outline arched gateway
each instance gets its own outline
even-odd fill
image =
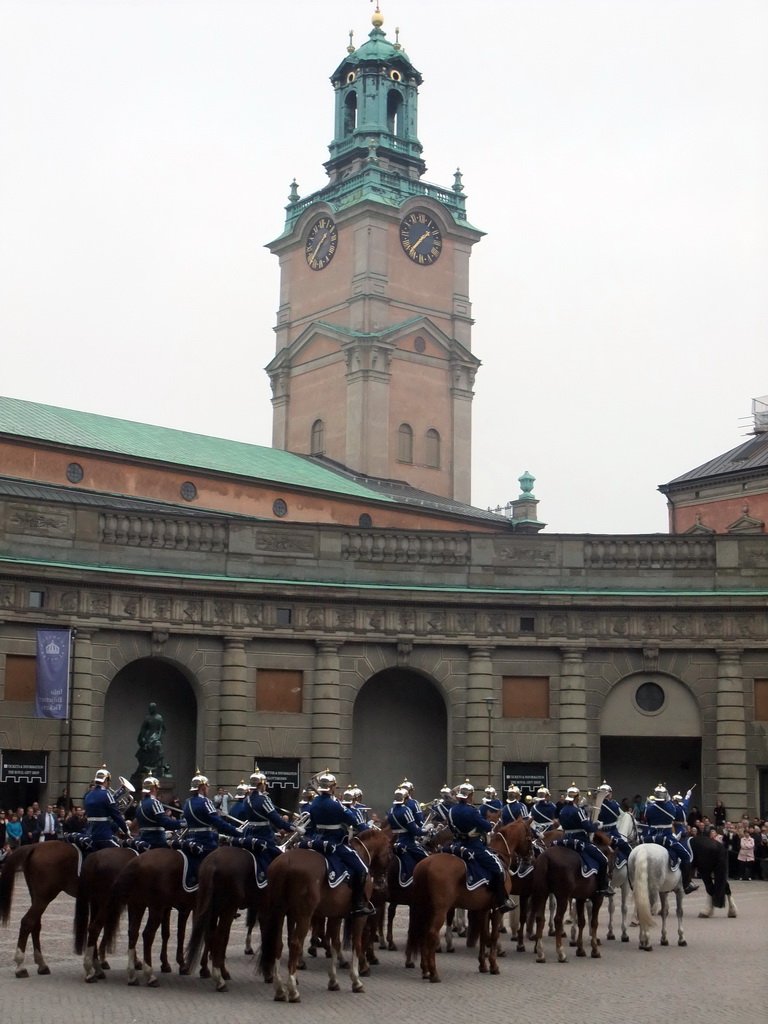
[[[352,779],[363,787],[366,801],[381,815],[391,804],[394,791],[405,775],[414,782],[416,798],[421,802],[433,799],[447,779],[447,712],[445,702],[435,683],[427,676],[410,669],[390,668],[377,673],[363,685],[355,702],[353,716]]]
[[[701,792],[702,765],[702,729],[701,714],[695,697],[683,683],[671,676],[657,673],[635,673],[619,681],[608,694],[600,715],[601,769],[604,776],[611,784],[616,798],[632,797],[638,792],[644,800],[659,782],[666,784],[671,793],[686,790],[696,784]]]

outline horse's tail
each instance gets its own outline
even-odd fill
[[[195,908],[192,931],[184,955],[184,960],[187,965],[193,964],[198,959],[204,938],[208,931],[214,912],[214,902],[217,884],[223,884],[217,880],[217,869],[214,865],[211,871],[201,874]]]
[[[287,872],[279,870],[280,862],[278,858],[275,871],[270,871],[265,910],[261,920],[261,945],[257,970],[266,978],[270,978],[274,972],[274,966],[280,954],[285,907],[289,897],[287,882],[288,878]]]
[[[652,912],[650,891],[648,847],[639,847],[635,865],[635,873],[633,883],[633,891],[638,920],[641,929],[647,931],[656,926]]]
[[[117,876],[110,893],[106,911],[103,935],[103,942],[106,950],[113,951],[121,915],[136,885],[135,876],[142,857],[134,857]]]
[[[712,882],[712,890],[710,894],[712,901],[713,907],[720,909],[725,908],[726,896],[728,889],[728,853],[723,845],[713,840],[714,845],[718,848],[714,851],[713,858],[714,863],[711,874]]]
[[[82,873],[78,881],[75,905],[75,912],[73,924],[74,952],[79,955],[85,951],[90,914],[90,901],[86,891],[87,885],[84,881],[84,877]]]
[[[7,925],[9,921],[17,872],[23,869],[29,856],[37,846],[31,844],[18,847],[9,854],[2,866],[0,873],[0,924]]]
[[[425,941],[428,917],[428,887],[427,880],[416,873],[413,880],[407,937],[407,949],[414,951],[420,951]],[[422,861],[417,867],[426,862]]]

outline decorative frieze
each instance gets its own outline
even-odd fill
[[[465,535],[449,534],[440,534],[368,532],[346,532],[341,537],[341,558],[358,562],[387,563],[404,563],[426,565],[469,565],[471,553],[469,540]]]
[[[46,537],[59,537],[71,535],[73,522],[73,514],[70,510],[58,511],[43,511],[37,507],[12,504],[7,507],[3,525],[4,532],[15,534],[29,534]]]

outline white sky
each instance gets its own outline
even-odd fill
[[[457,165],[464,173],[469,220],[487,233],[472,257],[473,349],[483,362],[475,385],[473,502],[483,507],[516,498],[523,470],[535,474],[540,517],[556,532],[665,532],[666,503],[655,487],[740,443],[747,429],[751,398],[768,392],[765,339],[768,333],[768,60],[768,3],[753,0],[381,0],[388,36],[399,25],[405,50],[422,74],[419,132],[431,182],[450,187]],[[295,175],[303,196],[321,187],[334,118],[330,74],[344,56],[350,27],[359,46],[370,29],[371,3],[355,0],[0,0],[0,394],[270,445],[271,393],[262,367],[272,358],[278,291],[278,263],[262,246],[281,232],[289,186]]]

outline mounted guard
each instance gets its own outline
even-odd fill
[[[613,797],[612,787],[605,781],[597,789],[598,798],[602,793],[604,795],[598,811],[597,820],[600,830],[610,836],[614,847],[617,852],[615,864],[618,869],[628,860],[632,848],[626,838],[620,831],[618,827],[618,822],[622,812],[621,806]]]
[[[521,799],[521,789],[514,783],[508,787],[506,802],[501,810],[500,823],[502,825],[508,824],[519,818],[526,818],[530,817],[529,809]]]
[[[530,813],[530,817],[537,832],[551,831],[558,828],[557,811],[556,805],[552,802],[550,791],[544,786],[538,788]]]
[[[672,863],[675,857],[679,858],[683,886],[685,894],[691,894],[700,887],[692,882],[692,862],[693,858],[687,834],[687,828],[683,808],[670,799],[668,791],[663,784],[659,784],[654,791],[653,800],[649,799],[645,812],[645,827],[641,826],[642,842],[653,842],[666,848]]]
[[[585,808],[579,805],[581,798],[580,790],[573,784],[567,790],[565,803],[559,813],[560,826],[564,832],[563,839],[554,841],[553,845],[570,847],[579,853],[587,873],[596,872],[597,878],[596,882],[597,888],[595,895],[606,897],[614,896],[615,892],[608,882],[609,864],[606,854],[590,841],[590,833],[601,830],[601,826],[591,820]]]
[[[349,828],[359,834],[368,830],[368,824],[360,824],[354,813],[339,802],[335,796],[337,781],[334,775],[326,771],[317,778],[317,795],[308,808],[309,820],[306,837],[297,844],[300,848],[309,848],[324,855],[327,861],[335,855],[349,874],[352,891],[352,915],[363,916],[375,913],[373,906],[365,899],[365,885],[368,874],[367,867],[356,852],[349,846]]]
[[[416,822],[412,811],[407,802],[408,794],[406,790],[398,788],[395,792],[393,803],[387,815],[387,820],[395,838],[393,850],[400,863],[399,883],[403,888],[410,883],[415,865],[428,854],[419,843],[418,839],[429,835],[429,831]]]
[[[127,845],[139,852],[167,846],[167,832],[175,832],[184,827],[180,818],[173,818],[168,815],[163,805],[159,800],[159,779],[150,775],[144,779],[142,789],[142,798],[137,808],[135,818],[139,825],[139,835],[134,839],[129,839]]]
[[[450,853],[460,857],[466,861],[474,861],[489,874],[489,886],[495,897],[496,910],[504,912],[515,909],[516,905],[508,896],[506,889],[507,870],[499,857],[488,849],[484,841],[487,834],[494,830],[495,826],[484,818],[478,809],[471,804],[475,788],[467,780],[455,789],[457,803],[448,811],[448,825],[454,835],[455,843],[443,848],[443,852]]]
[[[65,835],[66,840],[78,846],[84,855],[92,851],[118,847],[122,844],[115,833],[120,832],[127,838],[129,834],[129,827],[110,789],[111,775],[105,764],[95,772],[93,781],[94,785],[85,796],[83,803],[88,825],[84,832]]]
[[[492,785],[488,785],[485,789],[481,806],[479,808],[481,815],[487,820],[490,814],[496,814],[501,812],[503,806],[502,801],[498,798],[496,789]]]

